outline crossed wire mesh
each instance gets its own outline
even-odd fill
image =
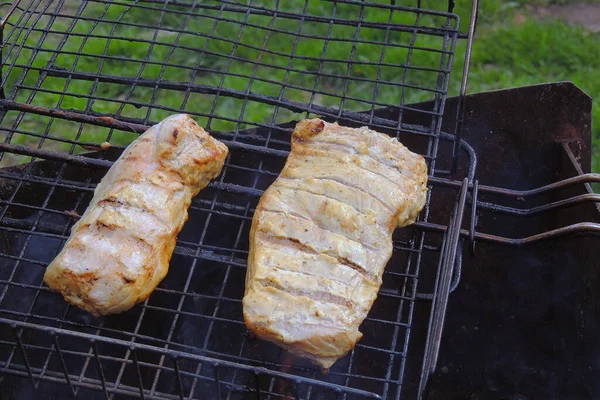
[[[394,254],[387,268],[379,297],[361,329],[365,335],[350,354],[338,362],[326,376],[302,362],[291,363],[277,347],[248,337],[240,317],[250,222],[260,194],[278,176],[288,152],[292,122],[312,115],[353,125],[367,125],[407,140],[425,157],[434,183],[441,139],[441,120],[458,28],[456,15],[389,4],[345,1],[327,2],[282,2],[89,1],[81,2],[36,0],[19,4],[5,26],[2,65],[3,97],[0,101],[0,136],[3,140],[0,224],[0,317],[18,322],[16,327],[0,323],[0,370],[66,384],[78,393],[92,388],[107,394],[138,394],[142,396],[242,398],[250,394],[272,398],[321,398],[330,390],[344,398],[401,397],[417,287],[433,286],[446,237],[444,232],[428,232],[419,225],[396,232]],[[124,314],[97,319],[65,303],[42,284],[43,270],[59,251],[77,215],[84,212],[94,188],[123,147],[148,126],[175,112],[187,112],[232,149],[220,178],[193,201],[189,220],[179,237],[169,274],[148,300]],[[432,187],[420,223],[429,223],[432,204],[456,197],[459,187]],[[174,351],[218,361],[173,358]],[[430,108],[415,108],[408,103],[431,99]],[[406,115],[413,114],[428,122],[415,125]],[[393,119],[377,110],[393,106]],[[428,277],[421,276],[421,265],[431,265]],[[63,329],[57,339],[48,327]],[[217,361],[234,363],[223,368],[213,365]]]

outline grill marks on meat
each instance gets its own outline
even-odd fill
[[[227,147],[210,136],[187,115],[179,114],[170,117],[152,127],[133,142],[113,165],[95,189],[94,196],[86,211],[74,226],[64,248],[47,268],[44,280],[52,290],[60,292],[67,301],[97,316],[121,312],[146,299],[167,273],[177,236],[188,217],[187,211],[193,197],[221,172],[228,151]]]
[[[426,196],[427,168],[423,158],[411,152],[395,139],[365,128],[353,129],[314,119],[299,122],[293,132],[291,153],[280,176],[266,191],[258,204],[252,223],[246,287],[243,305],[245,323],[258,337],[272,342],[327,369],[350,350],[362,336],[358,329],[372,306],[382,282],[383,271],[392,254],[392,234],[395,228],[413,223],[424,205]]]

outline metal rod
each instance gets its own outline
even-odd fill
[[[135,398],[139,398],[138,388],[123,386],[123,389],[108,388],[110,393],[123,395]],[[61,373],[61,377],[46,375],[39,377],[45,381],[60,385],[65,383]],[[73,384],[79,388],[83,388],[98,391],[100,388],[96,384],[84,382],[73,381]],[[0,371],[9,374],[21,377],[29,377],[25,371],[14,370],[10,370],[2,368]],[[164,393],[160,398],[154,397],[158,400],[170,399],[177,400],[177,397]]]
[[[417,399],[422,399],[424,391],[427,385],[432,358],[432,349],[433,331],[437,316],[436,301],[432,302],[430,313],[424,352],[417,395]],[[444,258],[443,260],[443,255],[447,253],[448,240],[448,236],[444,234],[442,244],[442,254],[438,261],[436,278],[434,284],[433,295],[433,299],[436,300],[439,292],[440,283],[442,278],[441,273],[443,266]],[[456,207],[455,205],[451,219],[456,215]]]
[[[471,213],[469,235],[469,241],[471,254],[474,255],[475,253],[475,237],[478,215],[477,216],[478,195],[479,185],[476,179],[473,184],[473,191],[471,209]]]
[[[3,79],[4,75],[3,71],[4,57],[3,53],[4,45],[4,27],[7,17],[6,15],[0,22],[0,99],[5,99],[4,83]],[[9,10],[8,16],[10,15],[10,11],[16,7],[17,2],[15,2]]]
[[[260,374],[257,372],[255,372],[255,396],[256,400],[261,400],[261,396],[260,379]]]
[[[21,2],[23,0],[14,0],[11,6],[4,16],[2,18],[0,21],[0,32],[4,28],[9,18],[10,18]]]
[[[99,355],[97,344],[95,340],[91,340],[91,344],[93,349],[93,353],[95,358],[97,361],[97,365],[100,377],[102,388],[103,391],[105,396],[105,399],[109,400],[109,395],[107,389],[106,382],[102,365]]]
[[[476,206],[483,210],[490,210],[497,213],[502,213],[510,215],[523,216],[531,216],[554,210],[585,203],[592,203],[597,205],[600,200],[600,194],[588,194],[580,195],[543,205],[526,209],[507,207],[487,202],[479,201]]]
[[[515,190],[507,189],[484,185],[480,185],[479,190],[484,193],[488,193],[514,197],[525,197],[536,196],[547,192],[565,188],[573,185],[580,184],[600,182],[600,174],[596,173],[588,173],[570,178],[534,189],[526,190]]]
[[[213,366],[214,366],[215,376],[215,382],[217,390],[217,396],[218,400],[222,400],[221,386],[220,377],[220,367],[219,363],[214,363]]]
[[[453,147],[453,163],[451,170],[454,174],[458,166],[460,152],[459,147],[460,141],[462,137],[462,133],[464,120],[465,107],[468,79],[472,48],[478,14],[478,0],[472,0],[472,5],[471,16],[469,24],[462,77],[459,97],[456,112],[456,118],[455,133],[457,139]]]
[[[5,106],[9,109],[25,112],[29,112],[63,119],[116,129],[138,133],[144,133],[150,126],[120,121],[111,117],[90,115],[75,111],[64,111],[19,103],[9,100],[0,100],[0,106]],[[259,154],[281,157],[286,157],[290,153],[285,151],[226,140],[220,140],[226,144],[229,148],[248,151]],[[6,145],[10,147],[16,145]],[[11,149],[7,146],[6,149]]]
[[[458,288],[461,279],[462,269],[462,251],[457,251],[456,259],[452,281],[449,292],[452,293]],[[433,300],[434,296],[434,293],[417,293],[415,296],[416,299],[423,300]],[[462,236],[459,242],[458,249],[462,249],[462,243],[463,239]]]
[[[68,384],[71,390],[73,397],[76,397],[76,394],[75,389],[72,383],[69,375],[67,366],[65,361],[59,344],[58,337],[54,332],[50,332],[53,339],[54,345],[58,354],[67,384]]]
[[[571,148],[568,142],[561,142],[563,149],[567,155],[572,164],[574,168],[577,172],[579,176],[584,175],[584,173],[577,159],[573,153]],[[585,183],[586,190],[590,194],[594,194],[594,191],[590,183]],[[600,202],[595,204],[596,209],[600,212]]]
[[[433,373],[437,363],[443,330],[447,306],[451,285],[451,279],[457,256],[457,253],[463,250],[458,248],[458,244],[460,233],[460,229],[463,220],[468,184],[467,180],[465,177],[463,189],[460,194],[460,198],[458,202],[458,209],[450,234],[449,244],[448,248],[449,256],[444,273],[444,277],[442,280],[442,289],[440,295],[440,315],[438,325],[434,339],[433,356],[430,372]]]
[[[286,99],[279,99],[276,97],[253,92],[233,89],[224,87],[220,87],[182,82],[173,82],[162,80],[158,83],[154,80],[141,78],[134,81],[137,86],[148,87],[153,87],[157,86],[162,89],[181,91],[189,90],[194,93],[218,95],[244,100],[257,101],[264,104],[280,106],[294,112],[312,112],[324,115],[346,119],[354,119],[354,115],[362,115],[361,113],[348,111],[339,112],[344,108],[335,108],[316,105],[315,104],[309,105],[305,103]],[[49,76],[93,81],[98,80],[102,82],[125,85],[131,84],[131,78],[108,75],[97,75],[92,73],[65,71],[61,69],[45,68],[39,68],[46,72]],[[408,88],[440,94],[442,90],[407,84],[402,84]],[[361,81],[372,82],[372,80],[364,78],[359,78],[354,81]],[[398,83],[384,81],[380,83],[391,85],[399,85]],[[415,111],[425,113],[425,111],[415,109]],[[336,76],[339,78],[344,78],[344,76]],[[358,120],[368,122],[363,119]]]
[[[225,7],[224,11],[240,13],[247,13],[251,15],[273,16],[276,13],[278,18],[298,19],[298,14],[277,10],[272,10],[265,7],[255,6],[248,4],[244,4],[242,9],[238,3],[222,0],[221,3],[234,5],[238,7]],[[442,36],[448,32],[444,27],[429,27],[421,26],[417,28],[419,33],[435,36]],[[392,23],[389,29],[401,32],[412,32],[415,27],[411,25]],[[432,10],[418,9],[422,13],[426,14],[456,18],[456,15],[439,11]],[[313,15],[307,15],[303,17],[308,21],[327,24],[330,20],[325,17]],[[338,25],[355,27],[357,22],[352,19],[336,18],[333,22]],[[382,23],[372,22],[365,22],[364,26],[368,28],[376,28],[381,29],[386,26]],[[363,4],[370,7],[385,8],[382,4],[373,2],[367,3],[358,3],[354,2],[354,4]],[[416,8],[402,6],[393,6],[396,10],[412,11]],[[222,7],[202,5],[202,8],[209,10],[218,10]],[[161,11],[160,8],[154,7],[142,6],[138,5],[139,8],[144,8],[148,10]],[[222,18],[222,21],[239,24],[239,21],[234,19]],[[174,14],[186,15],[186,11],[173,10],[169,11]],[[111,4],[126,6],[131,5],[127,3],[115,1]],[[66,17],[62,14],[53,14],[57,16]],[[106,0],[100,0],[99,2],[108,1]],[[190,3],[185,3],[188,7]],[[249,23],[248,26],[253,26]],[[158,4],[165,4],[161,2]]]
[[[600,234],[600,224],[588,222],[581,222],[530,236],[521,238],[507,238],[490,234],[478,232],[475,233],[475,240],[514,246],[519,247],[529,245],[539,241],[572,235],[578,233],[589,233]],[[416,222],[415,225],[421,228],[441,232],[445,232],[448,228],[443,225],[427,222]],[[470,234],[467,229],[461,229],[460,234],[468,238]]]
[[[439,349],[447,300],[454,260],[457,250],[458,238],[466,201],[466,194],[468,190],[468,180],[465,178],[463,186],[453,210],[449,223],[450,229],[444,234],[442,255],[439,260],[437,277],[435,282],[433,294],[433,299],[425,348],[417,398],[421,399],[427,386],[428,380],[436,360],[436,353]]]
[[[73,111],[67,111],[37,106],[29,104],[21,103],[6,99],[2,99],[0,102],[0,108],[4,107],[8,109],[48,116],[63,119],[87,123],[95,125],[127,131],[139,133],[145,132],[148,128],[147,126],[124,122],[108,116],[95,116]]]
[[[143,382],[140,367],[138,360],[137,353],[135,346],[131,346],[130,351],[133,361],[137,374],[138,381],[138,385],[140,397],[143,400],[145,399],[144,389],[143,386]]]
[[[107,160],[95,159],[87,157],[58,152],[50,151],[41,149],[18,145],[4,143],[0,143],[0,152],[10,152],[10,153],[23,155],[50,160],[74,163],[84,166],[93,166],[106,168],[110,168],[112,166],[113,162]]]
[[[184,399],[184,393],[182,380],[179,365],[179,361],[177,356],[173,356],[172,358],[174,365],[174,370],[177,383],[177,388],[179,392],[179,395],[180,399]]]
[[[19,349],[21,353],[26,370],[31,380],[33,388],[37,390],[37,383],[34,378],[28,358],[24,347],[17,329],[17,324],[10,321],[6,321],[6,324],[10,324],[14,334]]]
[[[300,400],[301,385],[301,381],[300,380],[296,379],[294,383],[294,390],[295,394],[294,397],[295,400]]]
[[[424,14],[441,16],[446,17],[455,17],[451,11],[445,12],[429,9],[424,9],[420,7],[413,7],[404,5],[379,3],[365,1],[347,0],[325,0],[334,2],[339,3],[351,4],[359,6],[368,6],[401,11],[407,11],[415,13],[420,13]]]
[[[579,175],[533,189],[523,190],[517,190],[485,185],[480,184],[478,190],[483,193],[499,195],[509,197],[521,198],[532,197],[544,194],[548,192],[555,191],[579,184],[594,183],[600,182],[600,173],[586,173],[588,174]],[[429,177],[429,182],[437,183],[445,186],[458,188],[462,185],[459,182],[439,177]],[[469,188],[473,188],[473,184],[469,184]]]
[[[463,218],[466,201],[466,196],[468,189],[468,182],[466,178],[463,182],[463,188],[460,193],[456,211],[452,221],[445,253],[442,257],[445,261],[441,270],[439,290],[435,291],[433,309],[437,311],[434,320],[434,326],[432,330],[432,339],[431,362],[429,373],[433,372],[436,366],[443,329],[452,275],[455,264],[456,256],[457,251],[462,251],[462,249],[458,249],[458,241]]]
[[[162,81],[159,86],[164,89],[177,90],[189,90],[196,93],[215,94],[241,99],[247,99],[260,102],[264,104],[273,105],[285,108],[297,113],[306,112],[340,120],[357,122],[391,128],[397,128],[397,122],[385,118],[375,117],[370,121],[369,114],[359,112],[345,111],[340,113],[338,108],[320,106],[315,104],[308,105],[304,103],[284,99],[280,101],[275,97],[258,94],[247,93],[243,91],[200,85],[195,85],[180,83],[171,83],[167,81]],[[0,105],[9,109],[49,116],[112,128],[139,133],[143,133],[150,126],[121,121],[109,116],[95,116],[72,110],[68,111],[20,103],[6,99],[1,99]],[[76,78],[93,81],[98,80],[109,83],[117,83],[130,86],[131,82],[130,78],[123,78],[115,76],[97,76],[86,73],[80,73],[82,76]],[[427,135],[432,134],[430,129],[420,125],[403,123],[399,129]],[[156,81],[141,79],[135,82],[137,86],[155,87]],[[65,71],[65,74],[72,77],[75,73]]]

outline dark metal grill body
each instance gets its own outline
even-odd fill
[[[273,398],[324,399],[400,398],[406,390],[421,393],[431,370],[435,367],[448,296],[458,283],[463,242],[476,240],[511,241],[475,231],[474,217],[463,228],[463,214],[475,215],[478,191],[518,198],[523,194],[476,184],[476,154],[458,135],[441,132],[455,46],[460,37],[458,17],[452,13],[401,6],[393,2],[181,1],[31,1],[3,4],[2,35],[2,89],[0,97],[0,245],[0,372],[0,387],[18,376],[27,378],[40,394],[46,387],[64,395],[111,397],[125,395],[147,398]],[[328,375],[319,374],[306,362],[291,359],[277,347],[246,335],[241,309],[250,222],[260,195],[284,166],[294,121],[315,116],[353,126],[365,125],[397,137],[428,160],[431,193],[417,224],[394,233],[394,254],[386,270],[379,296],[361,329],[365,336],[351,353],[334,365]],[[44,270],[61,248],[77,215],[84,211],[99,180],[127,144],[154,123],[175,112],[187,112],[232,150],[220,177],[192,201],[189,219],[179,237],[168,275],[147,301],[120,315],[97,319],[67,304],[41,282]],[[419,348],[409,348],[419,355],[418,378],[404,382],[415,306],[419,299],[431,305],[425,308],[428,334]],[[598,230],[590,225],[564,228],[570,230]],[[541,233],[541,238],[566,233],[561,230]],[[581,175],[584,182],[598,180],[596,176]],[[495,209],[495,204],[482,203],[482,210]],[[25,397],[28,389],[19,387]]]

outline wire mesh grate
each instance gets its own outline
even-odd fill
[[[6,212],[3,220],[3,243],[0,283],[0,314],[16,320],[87,333],[91,335],[151,345],[159,349],[173,349],[248,365],[259,365],[277,371],[284,370],[301,377],[315,377],[344,386],[354,387],[382,394],[399,390],[398,379],[406,354],[420,262],[434,265],[439,256],[442,234],[428,234],[423,244],[424,234],[417,229],[402,233],[395,241],[396,250],[384,277],[384,283],[377,301],[361,329],[365,334],[351,355],[336,365],[328,376],[322,376],[310,369],[308,364],[290,366],[275,346],[248,338],[242,320],[240,299],[243,292],[250,217],[258,198],[250,199],[208,188],[194,202],[190,210],[190,222],[181,233],[168,276],[145,303],[121,315],[97,319],[65,303],[41,284],[44,268],[59,251],[73,221],[65,209],[82,212],[91,195],[91,188],[84,189],[85,183],[62,179],[64,187],[56,185],[51,179],[43,178],[32,168],[30,172],[36,184],[30,185],[25,181],[10,201],[4,203]],[[132,385],[122,380],[132,356],[126,351],[113,353],[103,347],[100,354],[123,360],[114,375],[107,375],[107,380],[117,387]],[[33,365],[34,371],[47,369],[60,374],[56,367],[43,367],[56,354],[43,342],[41,333],[31,341],[44,353]],[[13,369],[23,364],[10,355],[19,351],[13,345],[3,363],[4,368]],[[233,373],[229,378],[232,385],[242,385],[246,376]],[[144,381],[146,388],[161,382],[162,372]],[[148,363],[160,368],[166,362],[157,354]],[[67,167],[62,174],[78,173],[85,176],[78,165],[76,172]],[[208,379],[202,370],[192,372],[201,379]],[[73,351],[70,341],[62,348]],[[47,164],[40,171],[53,170]],[[85,377],[87,373],[84,368],[79,372]],[[10,336],[1,338],[8,344]],[[90,354],[91,346],[82,353]],[[40,198],[30,198],[35,192]]]
[[[13,25],[8,24],[5,36],[4,86],[10,89],[8,100],[54,108],[134,119],[145,125],[162,119],[174,112],[185,111],[195,116],[199,123],[212,131],[234,132],[232,139],[243,141],[239,130],[288,122],[309,113],[399,130],[404,129],[417,134],[437,136],[458,28],[457,16],[371,3],[337,2],[305,2],[303,6],[287,2],[238,3],[128,2],[89,1],[80,3],[38,1],[31,2]],[[7,143],[28,142],[41,148],[72,152],[81,151],[78,142],[107,142],[124,146],[132,140],[131,134],[88,128],[80,131],[57,120],[48,123],[56,126],[35,139],[18,130],[21,122],[17,119],[3,123],[8,130],[4,138]],[[431,109],[417,111],[430,116],[429,123],[418,127],[406,125],[400,112],[397,121],[373,121],[375,108],[389,106],[409,109],[408,102],[434,99]],[[255,145],[271,147],[270,137]],[[56,129],[70,133],[65,136],[53,133]],[[358,115],[352,111],[367,111],[367,115]]]
[[[439,268],[449,258],[445,230],[424,229],[431,223],[450,225],[448,219],[433,221],[429,211],[439,205],[454,205],[461,185],[436,185],[440,148],[453,146],[440,129],[459,20],[454,14],[390,4],[347,1],[323,2],[245,1],[83,1],[20,1],[4,27],[2,70],[4,97],[0,99],[1,179],[0,222],[0,371],[29,376],[36,382],[65,384],[78,393],[130,394],[144,397],[187,398],[321,398],[400,398],[417,291],[434,290]],[[249,337],[243,325],[241,309],[250,222],[260,194],[276,178],[287,157],[292,123],[311,115],[352,125],[365,125],[393,135],[427,158],[432,182],[427,206],[417,225],[395,232],[395,252],[386,270],[379,296],[361,329],[365,337],[324,376],[303,362],[292,361],[275,346]],[[120,315],[97,319],[67,304],[41,283],[44,269],[60,249],[78,215],[84,212],[96,184],[122,149],[148,126],[175,112],[187,112],[232,149],[220,178],[193,200],[189,219],[179,237],[169,274],[147,301]],[[474,160],[466,154],[461,171],[472,177]],[[432,100],[426,108],[409,105],[420,100]],[[450,219],[461,225],[457,214]]]

